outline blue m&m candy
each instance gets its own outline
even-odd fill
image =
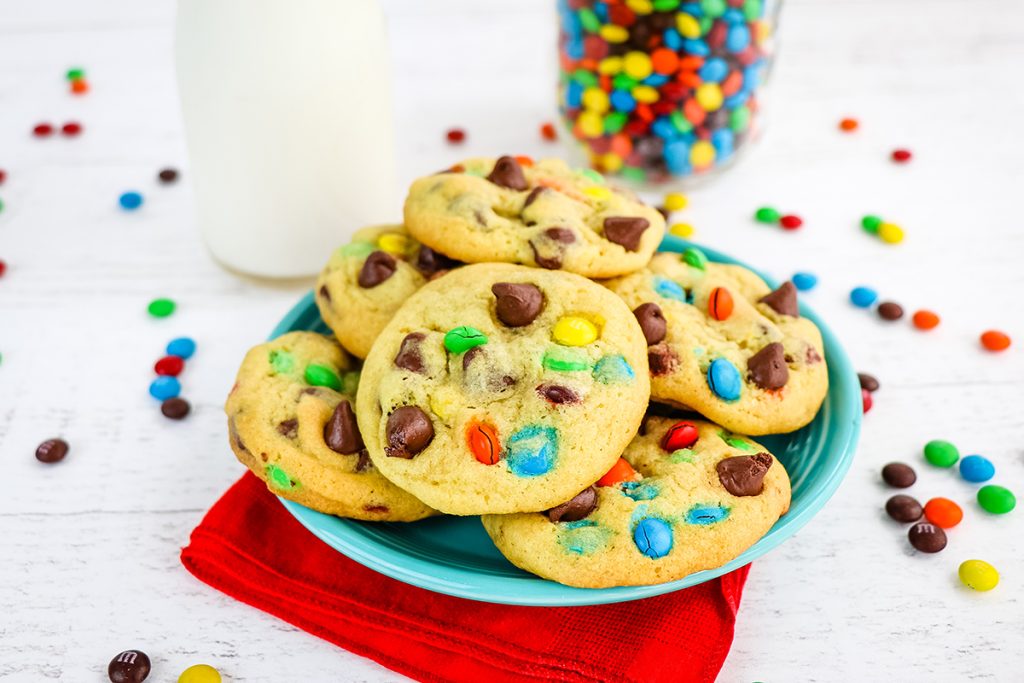
[[[155,398],[162,401],[167,399],[176,397],[180,394],[181,388],[179,381],[174,376],[159,376],[150,384],[149,393]]]
[[[862,308],[868,308],[877,300],[878,296],[877,292],[873,289],[863,286],[859,286],[850,291],[850,301],[856,306]]]
[[[738,399],[741,393],[742,379],[739,372],[731,362],[723,358],[718,358],[712,362],[708,369],[706,378],[708,386],[714,394],[726,401],[733,401]]]
[[[811,273],[803,272],[799,272],[794,274],[791,280],[796,288],[801,291],[808,291],[814,288],[818,281],[817,276]]]
[[[970,482],[984,482],[992,479],[995,473],[995,468],[991,461],[980,455],[969,455],[960,460],[959,467],[961,476],[966,480]]]
[[[143,202],[143,198],[140,193],[133,191],[129,191],[120,195],[119,200],[118,200],[121,207],[126,210],[134,210],[140,207]]]
[[[187,360],[193,355],[196,349],[196,343],[192,338],[185,337],[175,339],[168,343],[166,350],[166,354],[170,356],[176,356]]]
[[[651,559],[657,559],[665,556],[671,551],[673,544],[673,536],[671,526],[663,520],[655,518],[647,518],[640,521],[634,530],[633,537],[634,542],[640,552]]]

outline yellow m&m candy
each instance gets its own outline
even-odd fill
[[[716,154],[714,146],[708,141],[701,140],[694,143],[690,151],[690,161],[693,167],[698,168],[703,168],[709,166],[714,162]]]
[[[695,94],[695,98],[703,110],[708,111],[715,111],[721,108],[724,100],[722,91],[719,85],[715,83],[705,83],[697,87]]]
[[[991,565],[985,561],[972,559],[964,562],[960,565],[958,573],[961,581],[967,586],[975,590],[984,592],[994,589],[999,581],[999,575],[997,570]]]
[[[397,255],[403,255],[410,249],[411,241],[404,235],[396,233],[385,233],[378,238],[378,247],[382,250],[389,253]]]
[[[222,683],[222,678],[218,671],[211,666],[204,664],[198,664],[189,667],[181,673],[178,679],[178,683]]]
[[[568,316],[560,319],[554,327],[552,334],[555,341],[566,346],[584,346],[595,341],[598,336],[598,330],[596,325],[587,319],[576,316]]]
[[[878,226],[878,235],[884,242],[892,244],[897,244],[903,241],[904,237],[904,231],[900,227],[893,223],[883,222]]]

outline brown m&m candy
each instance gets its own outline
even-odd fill
[[[49,464],[55,463],[64,459],[69,449],[67,442],[61,439],[48,439],[40,444],[35,451],[35,457],[41,462]]]
[[[497,160],[493,169],[487,177],[487,180],[499,186],[519,191],[526,190],[528,187],[522,168],[516,159],[510,156],[502,156]]]
[[[175,420],[181,420],[189,414],[190,410],[190,405],[186,400],[179,397],[171,397],[163,401],[161,405],[161,413],[167,418]]]
[[[939,527],[927,522],[919,522],[910,528],[908,535],[909,540],[912,546],[919,551],[927,553],[936,553],[944,549],[947,543],[947,538],[945,532]]]
[[[150,658],[143,652],[135,650],[128,650],[120,653],[111,660],[108,666],[108,677],[112,683],[142,683],[149,675],[151,668]]]
[[[373,252],[368,256],[361,269],[357,279],[359,286],[365,288],[375,287],[388,279],[395,273],[397,266],[395,258],[386,252],[377,250]]]
[[[883,319],[889,321],[894,321],[902,318],[904,314],[904,310],[899,304],[892,302],[883,302],[878,305],[877,310],[878,315]]]
[[[510,327],[520,327],[528,325],[533,322],[540,313],[543,307],[543,294],[537,286],[530,284],[500,282],[492,285],[491,290],[496,298],[496,316],[504,324]]]
[[[547,515],[552,522],[566,522],[577,521],[585,518],[591,514],[597,506],[598,497],[597,490],[593,485],[582,491],[570,500],[547,511]]]
[[[656,303],[644,303],[637,307],[633,312],[649,346],[657,344],[663,340],[666,335],[667,327],[667,322],[661,309]]]
[[[390,457],[396,457],[410,459],[426,448],[434,438],[434,430],[432,422],[425,412],[417,406],[402,406],[392,412],[387,421],[385,454]]]
[[[923,513],[923,509],[919,502],[911,496],[899,494],[891,497],[886,503],[885,508],[888,515],[893,519],[899,522],[905,523],[914,522],[920,519]]]
[[[356,422],[355,414],[349,401],[343,399],[336,407],[324,428],[324,441],[331,450],[341,454],[357,454],[365,447]]]
[[[884,482],[890,486],[897,488],[908,488],[916,482],[916,473],[910,466],[899,462],[892,462],[884,466],[881,473]]]
[[[777,289],[761,298],[759,302],[767,305],[779,314],[799,317],[799,311],[796,286],[791,282],[787,280]]]
[[[880,385],[879,381],[872,375],[865,373],[858,373],[858,378],[861,388],[871,392],[877,391],[879,389]]]
[[[748,359],[747,363],[749,377],[752,382],[759,387],[766,390],[775,390],[785,386],[788,380],[788,366],[785,360],[784,346],[778,342],[772,342],[764,347]]]
[[[629,251],[635,251],[639,248],[643,232],[650,226],[649,220],[641,217],[606,217],[603,222],[604,236],[608,241],[618,244]]]
[[[759,453],[751,456],[738,456],[726,458],[717,463],[716,468],[722,486],[730,493],[735,496],[750,496],[759,495],[763,489],[763,479],[774,461],[769,453]]]

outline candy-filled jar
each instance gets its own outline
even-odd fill
[[[763,112],[764,85],[771,63],[779,2],[771,0],[559,0],[559,106],[563,121],[594,169],[639,184],[663,184],[708,174],[729,165],[758,136]]]

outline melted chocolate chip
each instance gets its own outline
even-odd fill
[[[640,217],[609,217],[604,219],[603,225],[605,239],[620,245],[629,251],[636,251],[639,247],[642,235],[650,225],[647,219]]]
[[[570,388],[565,386],[553,384],[541,384],[536,389],[538,394],[550,402],[557,405],[570,404],[575,404],[580,402],[580,398],[576,392]]]
[[[329,302],[331,301],[331,296],[326,285],[322,285],[319,290],[319,296],[326,301]]]
[[[538,186],[533,189],[527,196],[524,202],[524,209],[532,204],[536,199],[539,194],[543,192],[547,189],[543,186]]]
[[[593,485],[582,491],[570,500],[547,511],[547,515],[553,523],[577,521],[586,518],[596,509],[598,500],[598,493]]]
[[[576,238],[574,232],[570,229],[562,227],[552,227],[547,229],[543,232],[543,236],[555,242],[566,244],[571,244],[575,242]]]
[[[648,345],[653,345],[662,341],[666,335],[667,323],[662,311],[656,303],[644,303],[632,311],[640,326]]]
[[[397,367],[421,374],[424,372],[424,364],[420,347],[421,343],[425,338],[425,334],[420,332],[414,332],[406,335],[401,343],[399,351],[394,360],[394,363]]]
[[[528,325],[534,321],[543,308],[544,301],[542,292],[537,286],[530,284],[500,282],[493,284],[491,290],[496,298],[496,316],[504,324],[510,327],[520,327]]]
[[[788,380],[789,371],[786,363],[783,345],[778,342],[772,342],[764,347],[748,359],[747,364],[750,380],[759,387],[766,390],[774,390],[785,386]]]
[[[492,171],[486,178],[491,182],[499,186],[519,191],[526,190],[528,187],[522,168],[518,162],[512,156],[502,156],[497,161]]]
[[[763,489],[763,479],[773,462],[772,456],[767,453],[759,453],[751,456],[740,456],[725,458],[717,463],[716,468],[721,485],[731,494],[735,496],[750,496],[759,495]]]
[[[374,251],[368,256],[361,269],[357,281],[360,287],[367,288],[375,287],[390,278],[397,269],[397,263],[393,256],[383,251]]]
[[[372,464],[366,450],[362,450],[358,455],[357,463],[355,469],[356,472],[362,472],[371,468]]]
[[[786,281],[779,288],[759,299],[759,303],[764,303],[774,310],[779,314],[799,317],[799,312],[797,294],[796,288],[792,282]]]
[[[364,505],[363,510],[369,513],[376,513],[383,514],[388,512],[389,508],[384,505]]]
[[[430,276],[440,272],[446,271],[458,266],[459,262],[450,258],[443,254],[424,245],[421,245],[416,258],[415,266],[423,275]]]
[[[535,263],[539,267],[550,270],[557,270],[561,268],[563,263],[564,254],[560,251],[550,255],[543,255],[539,252],[535,243],[531,240],[529,245],[533,253]]]
[[[410,459],[426,448],[434,438],[434,430],[431,420],[423,410],[416,406],[402,406],[395,410],[388,418],[386,426],[386,434],[387,444],[384,449],[387,456]]]
[[[292,418],[281,422],[277,425],[277,431],[282,435],[288,438],[293,439],[297,437],[297,419]]]
[[[808,346],[807,350],[805,354],[805,361],[808,365],[812,365],[818,363],[822,361],[822,357],[818,352],[813,346]]]
[[[661,344],[659,345],[650,347],[648,351],[648,356],[650,372],[652,376],[660,376],[668,374],[674,371],[678,365],[678,359],[674,352],[666,345]]]
[[[326,445],[332,450],[341,454],[354,454],[364,450],[364,444],[359,431],[354,412],[348,400],[342,400],[336,407],[331,417],[325,425],[323,434]]]

